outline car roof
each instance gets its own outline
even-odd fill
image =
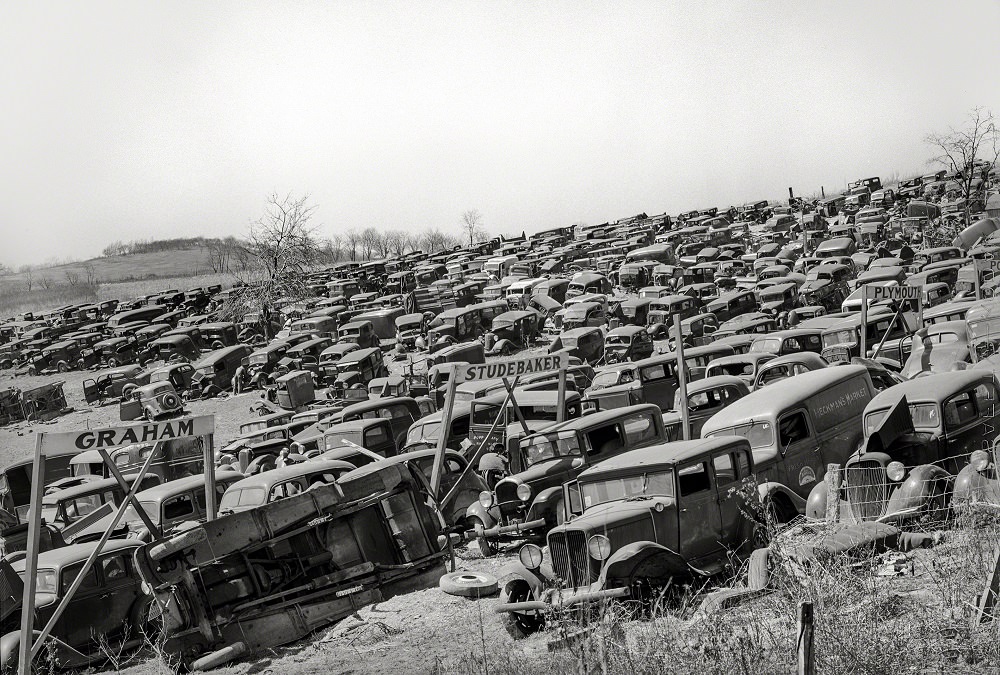
[[[703,433],[717,429],[735,426],[753,419],[760,419],[774,411],[781,411],[802,405],[804,390],[820,391],[863,373],[868,377],[868,370],[865,366],[852,364],[821,369],[798,374],[794,377],[781,380],[762,389],[757,390],[725,407],[708,420],[703,429]]]
[[[687,385],[687,393],[689,397],[692,394],[707,390],[724,386],[735,386],[745,391],[749,391],[746,382],[741,378],[737,376],[725,375],[717,375],[693,381]]]
[[[136,497],[139,501],[158,502],[196,487],[205,485],[205,475],[198,474],[166,482],[137,493]],[[217,470],[215,474],[216,482],[221,479],[240,478],[244,477],[242,473],[235,471]]]
[[[246,477],[230,485],[226,490],[240,489],[251,487],[263,487],[268,488],[282,481],[328,470],[342,469],[348,471],[355,470],[355,466],[347,461],[324,459],[314,459],[287,466],[273,469]]]
[[[59,569],[65,566],[86,560],[100,542],[94,541],[61,547],[40,553],[38,557],[38,567],[46,569]],[[135,549],[142,545],[141,541],[133,539],[109,539],[102,548],[102,554],[106,554]],[[15,571],[21,573],[25,571],[26,559],[22,558],[11,564]]]
[[[908,403],[936,401],[941,401],[980,383],[995,381],[992,371],[968,369],[968,370],[938,373],[899,383],[877,394],[869,403],[865,410],[872,410],[890,407],[905,395]]]
[[[670,442],[651,446],[627,452],[601,462],[579,474],[580,482],[586,482],[586,478],[595,477],[602,474],[624,470],[636,470],[649,467],[674,466],[710,453],[737,445],[750,449],[749,442],[744,438],[737,436],[724,436],[712,438]]]

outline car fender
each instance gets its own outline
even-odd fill
[[[805,515],[807,519],[814,520],[824,520],[826,516],[826,509],[828,494],[828,487],[825,480],[816,483],[809,494],[806,501]]]
[[[952,504],[958,506],[964,506],[984,502],[1000,506],[1000,481],[991,480],[974,469],[971,465],[967,465],[960,472],[954,481]]]
[[[61,668],[71,668],[87,664],[91,659],[58,638],[50,635],[46,640],[46,646],[52,648],[55,659]],[[8,632],[0,638],[0,671],[4,672],[13,671],[17,666],[19,657],[20,637],[20,630]],[[37,630],[33,630],[33,642],[42,634]]]
[[[538,493],[534,498],[528,509],[525,520],[528,521],[544,518],[546,521],[554,524],[556,522],[556,506],[562,499],[563,492],[561,484],[553,487],[547,488]]]
[[[512,597],[524,596],[522,591],[526,586],[534,600],[539,600],[543,595],[546,585],[555,581],[555,576],[551,569],[544,564],[535,570],[530,570],[519,562],[513,562],[504,566],[497,575],[501,596],[501,602],[510,602]]]
[[[477,501],[469,504],[466,510],[465,518],[468,522],[469,519],[476,518],[481,522],[485,528],[490,528],[496,525],[496,519],[490,514],[489,509],[483,507],[481,503]]]
[[[950,474],[939,467],[932,465],[920,465],[909,471],[902,483],[895,487],[890,494],[887,513],[892,514],[904,511],[917,510],[926,505],[933,493],[936,484],[940,482],[949,482],[953,479]]]
[[[639,541],[621,547],[610,556],[603,565],[599,579],[598,588],[608,588],[608,580],[622,580],[627,585],[631,579],[637,577],[666,578],[681,575],[690,575],[693,571],[699,572],[696,568],[691,567],[681,555],[664,546],[652,541]]]
[[[763,504],[768,498],[773,499],[776,495],[780,495],[788,499],[799,514],[804,513],[808,501],[797,494],[784,484],[774,481],[770,481],[758,485],[758,494]]]

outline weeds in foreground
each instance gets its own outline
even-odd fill
[[[728,675],[751,675],[796,671],[796,620],[798,604],[806,600],[814,602],[816,668],[819,673],[859,673],[875,675],[902,673],[996,673],[1000,666],[1000,620],[975,625],[976,602],[985,585],[1000,538],[1000,517],[973,513],[957,517],[936,547],[909,553],[899,574],[899,553],[869,551],[852,557],[842,556],[805,560],[799,547],[824,534],[825,525],[797,525],[775,536],[770,563],[771,592],[728,609],[707,614],[695,610],[701,599],[694,588],[687,588],[668,608],[658,607],[646,621],[634,621],[635,613],[620,605],[608,604],[583,617],[555,618],[540,638],[544,643],[584,631],[581,637],[550,653],[536,641],[527,647],[508,645],[486,657],[474,653],[454,663],[438,666],[438,672],[471,672],[498,675],[560,675],[572,673],[716,673]]]

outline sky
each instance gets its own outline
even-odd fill
[[[490,235],[551,227],[776,198],[841,189],[853,178],[922,173],[931,154],[924,135],[960,125],[973,106],[1000,110],[996,71],[1000,58],[1000,1],[977,2],[387,2],[60,1],[6,2],[0,27],[0,263],[10,266],[93,257],[112,241],[171,237],[244,235],[271,193],[309,195],[320,234],[328,237],[352,228],[459,231],[461,213],[477,208]]]

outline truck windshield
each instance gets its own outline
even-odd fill
[[[540,462],[560,457],[581,456],[580,442],[575,432],[562,432],[562,433],[546,435],[537,437],[522,446],[522,450],[526,466],[531,466]]]
[[[673,470],[668,469],[662,471],[631,476],[611,478],[588,483],[581,483],[580,487],[583,498],[584,508],[590,508],[608,502],[634,498],[659,496],[671,498],[675,496]]]

